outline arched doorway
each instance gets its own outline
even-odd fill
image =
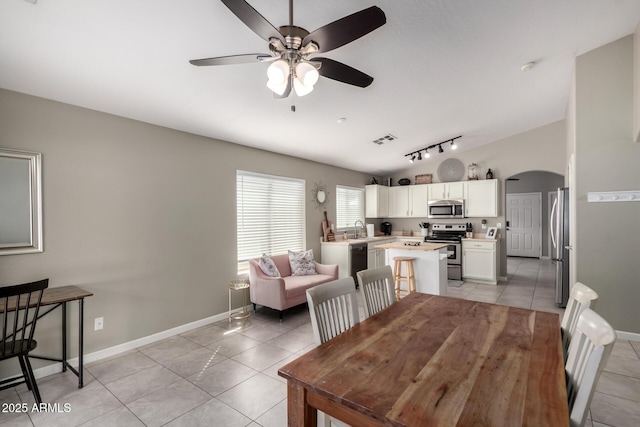
[[[541,258],[545,259],[550,257],[551,252],[550,247],[549,220],[551,207],[556,190],[564,186],[564,176],[555,173],[544,171],[527,171],[511,176],[505,180],[505,200],[506,238],[507,257],[511,256]]]

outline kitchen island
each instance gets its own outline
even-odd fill
[[[447,295],[447,250],[448,244],[444,243],[433,243],[419,242],[419,245],[415,244],[406,245],[401,242],[391,243],[378,245],[374,248],[385,249],[386,255],[386,265],[393,266],[393,257],[411,257],[415,258],[414,265],[414,271],[416,282],[416,288],[417,292],[439,295]]]

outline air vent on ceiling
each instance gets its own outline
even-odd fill
[[[373,140],[372,142],[378,145],[381,145],[387,142],[389,142],[397,139],[398,138],[391,134],[388,134],[380,138]]]

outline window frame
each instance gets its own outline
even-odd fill
[[[248,270],[248,260],[260,257],[264,253],[275,255],[287,253],[287,250],[298,251],[306,249],[306,183],[304,179],[253,172],[239,169],[236,172],[236,260],[239,274],[246,274]],[[294,188],[294,194],[288,191],[278,192],[284,188]],[[253,236],[262,236],[265,242],[256,241]],[[269,190],[265,193],[261,192],[260,186],[264,186]],[[295,217],[287,218],[289,208]],[[261,226],[264,220],[265,227]],[[249,241],[250,235],[253,240]]]
[[[336,185],[336,225],[335,232],[340,233],[353,230],[356,221],[358,220],[362,221],[364,228],[365,226],[365,189],[362,187],[358,187],[343,185]],[[343,201],[338,199],[342,190],[358,192],[359,194],[358,198],[360,203],[360,212],[356,215],[352,214],[348,214],[346,220],[347,224],[341,224],[340,221],[341,212],[348,210],[346,208],[342,210],[341,204]],[[353,224],[348,222],[350,219],[353,220]],[[354,218],[357,216],[357,219]]]

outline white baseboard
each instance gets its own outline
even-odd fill
[[[619,339],[634,341],[640,342],[640,333],[636,333],[621,331],[616,331],[617,337]]]
[[[163,339],[223,320],[227,319],[228,312],[224,312],[216,315],[163,331],[144,337],[108,348],[84,355],[83,363],[86,364],[122,353]],[[62,363],[54,363],[34,370],[34,374],[37,379],[61,372],[62,367]],[[78,358],[67,359],[71,365],[77,368],[78,364]],[[247,309],[252,311],[252,306],[248,304]]]

